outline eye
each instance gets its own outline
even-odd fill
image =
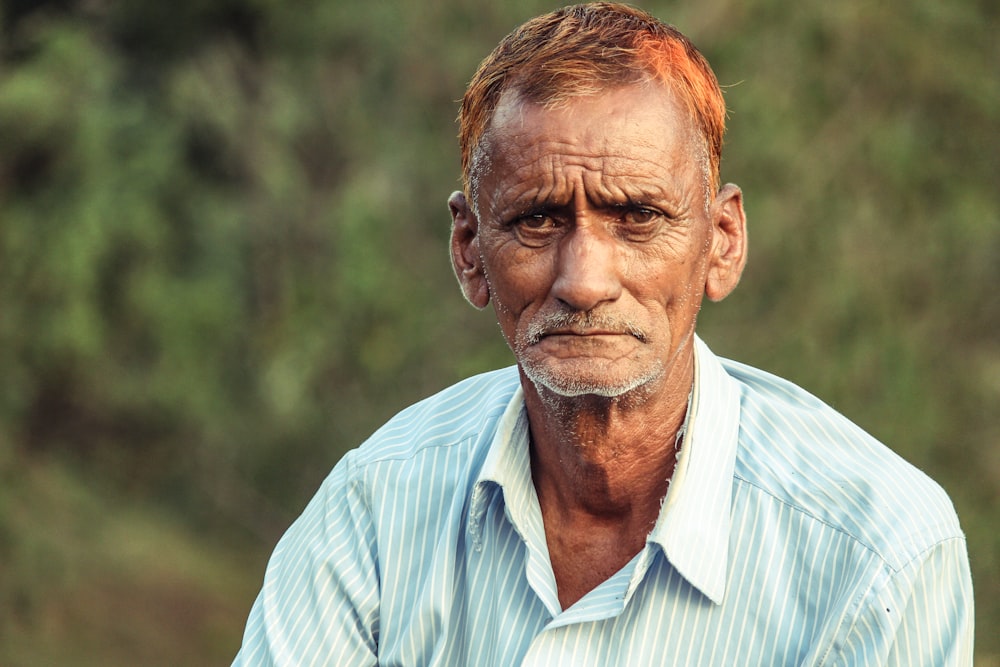
[[[657,220],[660,216],[660,212],[644,207],[630,208],[625,211],[625,215],[622,216],[622,220],[629,225],[646,225]]]
[[[517,220],[517,225],[523,228],[533,230],[542,230],[556,226],[555,222],[550,215],[539,213],[523,216]]]
[[[629,225],[644,226],[656,221],[663,215],[658,211],[647,207],[638,206],[634,207],[627,207],[622,216],[622,221]]]
[[[523,214],[512,221],[511,226],[519,242],[526,246],[535,247],[544,246],[559,234],[564,226],[557,217],[548,212],[541,211]]]
[[[662,211],[652,207],[635,204],[623,205],[619,210],[619,232],[623,238],[639,242],[651,239],[661,228],[667,217]]]

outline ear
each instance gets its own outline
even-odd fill
[[[478,222],[463,192],[456,191],[449,197],[448,204],[453,220],[450,243],[451,257],[454,270],[465,297],[473,306],[479,309],[485,308],[490,300],[489,288],[481,262],[481,256],[479,251]]]
[[[737,285],[744,269],[747,257],[747,239],[746,218],[741,190],[733,184],[727,184],[720,189],[711,209],[713,226],[713,234],[711,244],[711,254],[707,276],[705,294],[711,301],[720,301],[730,294]]]

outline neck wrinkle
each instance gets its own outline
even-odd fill
[[[694,377],[693,354],[690,362],[679,368],[680,382],[665,379],[664,384],[679,388],[673,391],[609,398],[594,396],[562,397],[537,387],[522,377],[528,414],[532,479],[545,513],[554,511],[565,516],[587,517],[596,521],[613,520],[620,521],[634,515],[650,514],[653,523],[668,488],[676,461],[675,441],[686,419]]]

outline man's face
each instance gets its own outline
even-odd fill
[[[622,87],[594,96],[573,98],[558,108],[549,110],[505,94],[498,107],[489,132],[488,161],[478,187],[478,216],[469,215],[477,229],[464,247],[467,256],[477,252],[485,297],[493,301],[501,329],[523,372],[532,382],[563,396],[583,395],[618,396],[643,387],[655,389],[675,368],[679,353],[690,349],[695,322],[716,248],[713,219],[715,204],[708,196],[703,143],[667,88],[653,84]]]

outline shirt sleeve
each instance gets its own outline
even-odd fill
[[[362,483],[354,473],[353,459],[350,452],[338,464],[302,514],[279,541],[268,564],[262,588],[251,609],[241,648],[233,663],[234,667],[329,665],[377,665],[380,597],[375,533]]]
[[[852,630],[843,650],[844,661],[837,660],[829,664],[864,665],[883,665],[894,667],[971,667],[973,663],[974,616],[973,591],[965,538],[956,537],[938,543],[920,555],[900,570],[890,573],[884,586],[875,587]]]

